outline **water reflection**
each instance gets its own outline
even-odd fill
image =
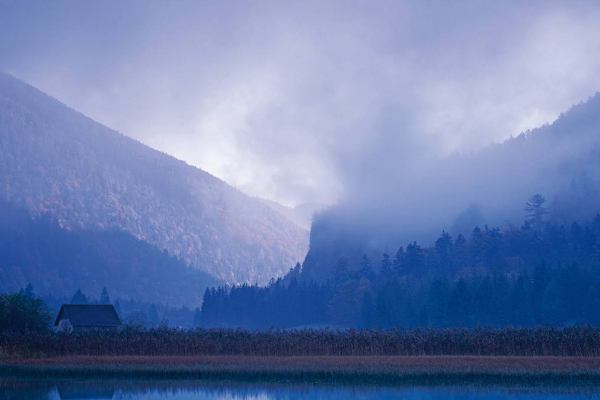
[[[194,382],[144,381],[52,381],[0,380],[0,400],[61,400],[92,399],[163,400],[167,399],[180,400],[224,400],[228,399],[253,400],[285,400],[308,399],[313,400],[349,398],[383,400],[400,398],[405,399],[457,400],[484,399],[488,400],[503,399],[535,400],[540,399],[600,399],[600,387],[579,387],[575,386],[543,388],[517,387],[476,387],[472,386],[404,387],[379,387],[369,386],[363,387],[268,384],[256,385],[229,383],[223,384]]]

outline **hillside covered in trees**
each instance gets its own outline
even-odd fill
[[[592,219],[600,210],[600,93],[584,102],[574,106],[549,125],[525,132],[500,144],[496,144],[475,153],[454,155],[442,160],[423,161],[417,166],[405,165],[404,160],[382,151],[376,165],[389,165],[378,179],[359,179],[350,187],[347,196],[335,206],[317,215],[312,225],[309,251],[303,265],[303,272],[312,279],[323,282],[331,273],[339,256],[358,258],[365,254],[394,253],[398,244],[416,240],[421,243],[433,243],[443,229],[455,238],[460,234],[468,237],[475,226],[494,226],[506,231],[522,224],[523,205],[533,193],[539,193],[546,198],[547,220],[557,224],[583,223]]]
[[[273,280],[268,287],[244,286],[213,288],[205,292],[201,320],[205,326],[284,327],[307,326],[372,327],[527,326],[541,325],[600,324],[600,123],[600,93],[575,106],[554,122],[473,154],[455,156],[415,169],[402,169],[402,160],[398,160],[383,178],[373,181],[359,180],[342,202],[316,215],[311,230],[310,249],[303,264],[292,269],[285,279]]]
[[[0,202],[0,276],[0,292],[15,292],[31,283],[37,294],[43,297],[57,297],[70,296],[79,289],[86,293],[100,293],[103,287],[108,287],[113,295],[122,299],[193,306],[200,304],[203,288],[218,284],[218,280],[204,272],[190,268],[176,258],[150,244],[116,228],[102,229],[63,229],[50,216],[43,216],[33,219],[27,211],[4,202]]]
[[[247,196],[206,172],[146,146],[87,118],[26,84],[5,74],[0,74],[0,199],[27,209],[34,216],[48,214],[65,229],[117,229],[168,252],[190,267],[210,274],[217,279],[231,283],[252,282],[266,283],[271,277],[280,275],[306,255],[307,233],[256,199]],[[92,266],[79,262],[69,265],[69,273],[58,263],[49,270],[34,270],[36,262],[27,266],[28,273],[15,263],[8,271],[3,265],[1,272],[10,276],[22,274],[38,274],[57,284],[53,276],[61,276],[65,285],[88,276]],[[104,235],[100,242],[124,233],[87,233],[82,236]],[[140,270],[141,281],[150,275]],[[164,282],[156,281],[149,286],[161,286]],[[98,261],[86,259],[93,266]]]
[[[584,224],[575,221],[568,224],[544,222],[545,209],[542,196],[533,196],[527,205],[527,219],[523,225],[502,230],[486,226],[474,228],[468,237],[459,234],[456,238],[444,231],[431,247],[423,247],[414,241],[390,254],[364,255],[360,258],[340,257],[331,268],[333,272],[327,280],[319,282],[309,279],[299,265],[284,278],[273,281],[267,288],[244,285],[230,288],[220,287],[206,290],[200,320],[204,326],[260,328],[309,326],[370,327],[471,327],[530,326],[586,324],[600,325],[600,215]]]

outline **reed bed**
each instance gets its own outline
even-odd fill
[[[600,329],[588,326],[557,328],[505,328],[501,329],[483,328],[473,329],[353,330],[310,329],[253,331],[234,329],[200,329],[192,330],[160,329],[140,330],[128,329],[112,332],[91,332],[75,334],[41,333],[19,334],[0,334],[0,353],[7,357],[106,356],[206,356],[211,355],[276,357],[305,356],[479,356],[527,356],[600,357]]]

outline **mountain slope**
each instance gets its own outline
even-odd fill
[[[307,246],[307,234],[286,219],[255,199],[250,198],[211,175],[105,127],[74,111],[52,98],[8,75],[0,74],[0,198],[25,207],[34,215],[48,213],[67,229],[117,227],[165,250],[192,266],[228,282],[264,282],[282,273],[304,256]]]
[[[0,281],[0,292],[15,292],[31,282],[39,295],[58,297],[69,296],[79,289],[86,293],[98,293],[106,286],[114,297],[167,304],[196,306],[201,304],[204,289],[219,282],[204,272],[187,267],[184,263],[151,245],[117,229],[80,229],[68,230],[60,228],[55,222],[45,216],[33,220],[27,211],[0,201]]]
[[[359,196],[341,203],[318,215],[313,223],[311,231],[310,250],[303,264],[303,274],[307,279],[324,280],[329,278],[339,256],[347,256],[356,264],[364,252],[378,258],[383,251],[393,255],[399,247],[415,240],[428,247],[444,229],[455,237],[460,216],[475,209],[480,216],[475,219],[482,229],[485,224],[509,229],[523,223],[525,202],[537,192],[545,197],[549,220],[559,223],[590,220],[600,209],[600,93],[585,102],[574,106],[554,122],[473,154],[452,156],[435,164],[422,165],[403,174],[402,167],[389,185]]]

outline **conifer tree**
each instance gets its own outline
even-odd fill
[[[405,263],[406,267],[410,272],[415,273],[420,273],[422,268],[424,265],[424,253],[421,247],[420,247],[415,240],[413,243],[407,245],[405,257]]]
[[[348,259],[345,257],[340,257],[337,262],[334,272],[333,279],[333,283],[336,288],[340,287],[351,278],[348,266]]]
[[[364,278],[365,278],[372,282],[374,280],[375,276],[372,266],[372,262],[366,254],[362,256],[359,272],[358,270],[359,279]]]
[[[384,253],[383,256],[380,267],[380,275],[385,279],[391,277],[393,273],[392,264],[390,260],[390,256],[386,253]]]
[[[100,299],[99,303],[105,305],[111,304],[111,300],[107,290],[106,287],[103,287],[100,297]]]
[[[89,303],[87,297],[82,292],[79,288],[71,299],[71,304],[83,305],[87,305]]]
[[[25,296],[29,297],[30,298],[34,298],[35,296],[32,284],[30,283],[27,285],[24,292]]]
[[[448,232],[442,231],[441,237],[437,239],[435,243],[435,248],[439,261],[441,265],[440,266],[447,269],[451,267],[452,262],[453,248],[453,242],[452,238]]]
[[[528,200],[524,209],[526,213],[526,222],[533,228],[538,230],[542,228],[544,218],[548,212],[547,208],[544,206],[545,200],[543,196],[539,194],[535,194]]]
[[[396,253],[393,263],[393,268],[396,273],[400,275],[402,272],[405,253],[403,247],[400,247]]]

